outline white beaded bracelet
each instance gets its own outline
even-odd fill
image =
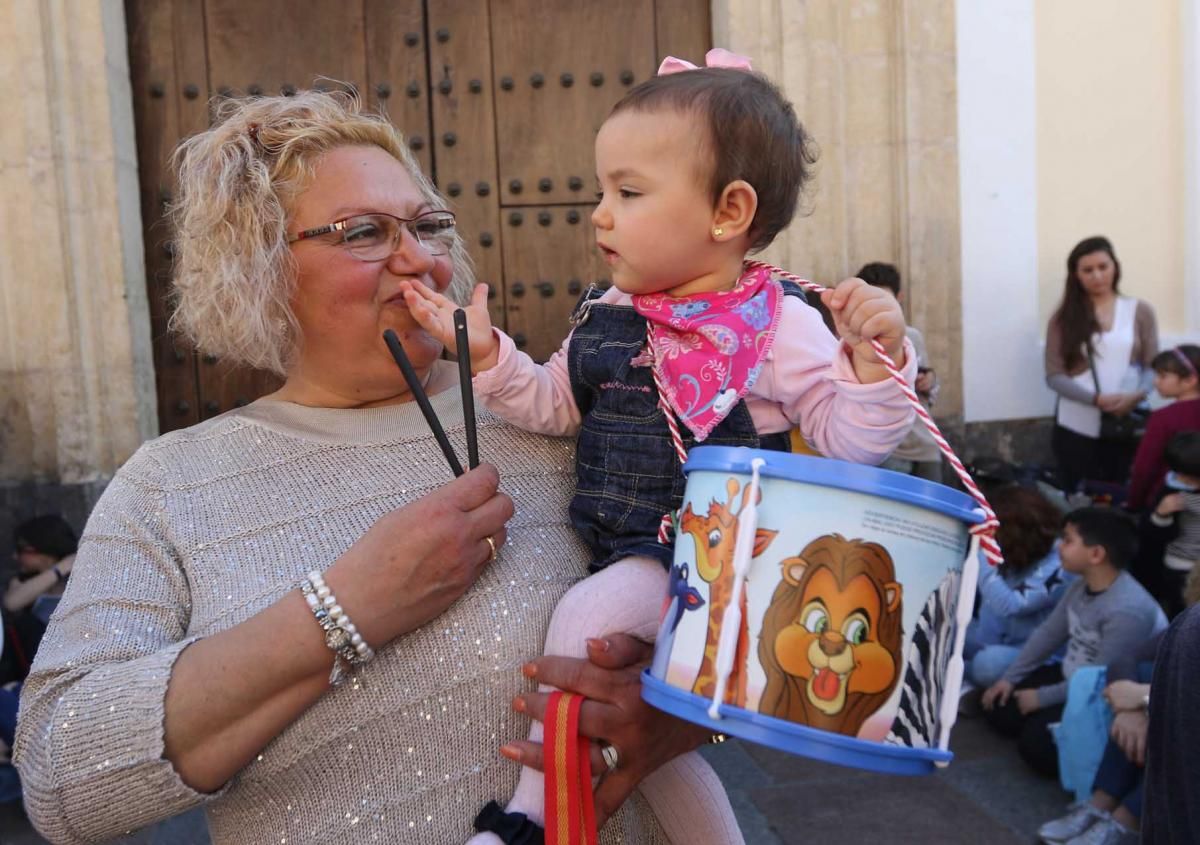
[[[346,674],[345,664],[360,665],[374,659],[375,653],[362,637],[354,624],[337,601],[320,572],[311,571],[300,586],[306,601],[324,632],[326,645],[336,655],[329,680],[331,686],[338,686],[345,681]]]

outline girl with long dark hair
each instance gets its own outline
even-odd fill
[[[1046,384],[1059,395],[1052,445],[1065,488],[1074,489],[1082,479],[1125,482],[1137,442],[1100,436],[1102,413],[1126,416],[1146,397],[1150,386],[1150,364],[1158,351],[1158,336],[1154,312],[1149,303],[1119,294],[1121,268],[1109,239],[1098,236],[1082,240],[1073,248],[1067,260],[1067,275],[1062,301],[1049,321],[1045,354]]]

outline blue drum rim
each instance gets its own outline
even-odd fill
[[[642,697],[646,702],[659,709],[717,732],[728,734],[779,750],[839,765],[887,774],[908,775],[927,775],[953,760],[953,753],[939,749],[910,748],[865,740],[824,731],[728,705],[722,707],[722,719],[714,720],[707,713],[709,702],[699,696],[672,686],[652,676],[647,669],[642,672]]]
[[[767,464],[759,470],[762,477],[803,482],[874,495],[936,511],[970,524],[983,522],[983,515],[975,509],[979,507],[969,495],[944,485],[889,470],[827,458],[740,447],[716,446],[697,446],[690,451],[683,469],[687,473],[698,471],[733,472],[747,475],[751,474],[751,461],[758,456],[767,459]]]

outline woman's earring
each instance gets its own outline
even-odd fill
[[[712,234],[714,239],[718,239],[722,237],[724,233],[723,227],[713,227]]]

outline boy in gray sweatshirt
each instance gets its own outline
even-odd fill
[[[1063,569],[1081,576],[1066,592],[1054,611],[1032,634],[1004,676],[984,693],[982,702],[990,724],[1003,734],[1016,737],[1021,755],[1033,768],[1049,777],[1058,777],[1057,750],[1048,727],[1061,719],[1069,678],[1082,665],[1105,665],[1166,627],[1166,617],[1156,602],[1125,569],[1137,551],[1136,525],[1128,516],[1109,508],[1085,507],[1066,515],[1058,551]],[[1065,643],[1067,652],[1061,665],[1043,665]]]

